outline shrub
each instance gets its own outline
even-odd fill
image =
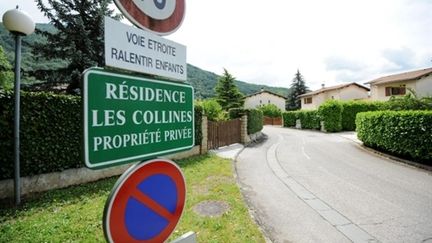
[[[338,132],[342,130],[342,117],[343,107],[340,101],[332,100],[328,100],[319,107],[318,112],[319,115],[322,121],[324,121],[324,129],[328,132]]]
[[[262,111],[255,109],[251,109],[247,110],[248,122],[247,125],[247,130],[248,134],[253,134],[262,130],[263,126],[263,115]]]
[[[378,111],[374,112],[358,113],[356,120],[358,138],[363,141],[365,145],[376,148],[404,157],[412,158],[421,162],[426,162],[432,165],[432,111]]]
[[[201,145],[202,135],[202,123],[203,109],[201,105],[196,103],[195,104],[194,108],[195,122],[195,145]]]
[[[216,100],[212,99],[208,99],[201,102],[200,103],[203,109],[203,113],[207,116],[208,120],[213,121],[225,120],[224,119],[224,115],[222,107]]]
[[[320,129],[320,119],[316,110],[302,110],[296,112],[297,118],[298,119],[300,119],[302,129]]]
[[[229,108],[228,115],[229,119],[236,119],[241,117],[246,114],[246,110],[242,108],[231,108],[230,110]]]
[[[350,101],[346,102],[342,102],[343,107],[342,116],[342,130],[347,131],[355,131],[356,125],[355,126],[355,121],[357,113],[369,111],[373,111],[382,110],[384,106],[384,102],[380,102],[354,101]]]
[[[414,93],[410,93],[406,95],[401,97],[393,96],[390,99],[386,104],[386,108],[390,110],[400,111],[401,110],[432,110],[432,97],[430,97],[416,98],[415,94]]]
[[[282,112],[276,105],[272,104],[267,104],[257,108],[262,111],[264,116],[269,117],[276,118],[281,116]]]
[[[286,127],[295,127],[296,125],[297,115],[298,111],[287,111],[282,114],[283,118],[283,126]]]
[[[20,139],[20,150],[21,154],[20,165],[21,176],[28,176],[45,173],[60,171],[67,169],[84,167],[81,157],[82,131],[82,113],[81,98],[76,96],[59,95],[41,92],[35,93],[21,92],[21,116]],[[13,130],[14,132],[13,116],[13,112],[14,101],[12,92],[0,92],[0,180],[3,179],[13,178],[14,145]],[[195,109],[195,143],[200,145],[202,137],[201,131],[202,107],[196,104]]]
[[[21,169],[21,175],[26,176],[63,170],[71,168],[76,168],[85,166],[80,156],[82,136],[81,128],[82,122],[82,116],[81,101],[80,97],[61,95],[57,95],[50,93],[28,93],[22,92],[21,97],[20,149],[21,157],[20,161]],[[14,128],[13,119],[13,93],[3,93],[0,97],[0,155],[0,165],[0,179],[13,178],[13,148],[14,144],[13,133]]]

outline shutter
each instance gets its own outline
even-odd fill
[[[391,96],[391,87],[385,87],[385,96]]]
[[[406,93],[406,87],[404,86],[402,87],[400,87],[400,93],[401,95],[405,95]]]

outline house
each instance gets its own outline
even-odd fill
[[[392,96],[404,95],[407,93],[407,89],[411,89],[416,92],[417,97],[432,96],[432,67],[424,69],[401,73],[391,75],[378,78],[365,83],[370,84],[371,88],[371,100],[388,100]]]
[[[285,107],[286,99],[285,97],[269,91],[265,91],[264,89],[261,89],[261,91],[247,96],[245,97],[244,108],[249,109],[254,109],[261,106],[268,104],[273,104],[283,111],[285,111]]]
[[[340,85],[328,87],[324,87],[324,84],[321,89],[314,91],[298,96],[301,100],[301,109],[316,109],[323,103],[327,100],[331,99],[340,100],[362,100],[368,98],[369,88],[353,82],[353,83],[342,84]]]

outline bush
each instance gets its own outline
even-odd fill
[[[21,92],[21,112],[20,147],[21,156],[20,163],[21,176],[30,176],[38,174],[62,171],[67,169],[84,167],[81,156],[82,132],[82,113],[81,98],[76,96],[59,95],[41,92],[35,93]],[[3,179],[13,178],[14,145],[13,130],[14,132],[13,113],[14,101],[12,92],[0,92],[0,180]],[[195,109],[195,143],[200,145],[202,137],[201,129],[202,111],[202,107],[196,104]]]
[[[263,126],[263,115],[262,111],[255,109],[251,109],[247,110],[248,122],[247,125],[247,130],[248,134],[253,134],[262,130]]]
[[[21,175],[26,176],[63,170],[73,168],[83,167],[84,164],[81,159],[82,123],[82,117],[81,98],[75,96],[57,95],[49,93],[28,93],[22,92],[21,97],[20,149],[21,157],[20,161],[21,169]],[[13,115],[13,93],[3,93],[0,97],[0,155],[0,165],[0,179],[13,178],[14,145],[13,130],[14,132]]]
[[[198,103],[202,106],[204,115],[206,115],[209,121],[215,121],[226,120],[226,118],[223,110],[222,107],[216,100],[212,99],[208,99]]]
[[[369,111],[373,111],[382,110],[385,106],[384,102],[380,102],[378,101],[374,102],[360,101],[349,101],[347,102],[342,102],[343,107],[342,116],[342,130],[347,131],[355,131],[356,128],[355,121],[357,113]]]
[[[231,108],[230,110],[229,108],[228,115],[229,119],[235,119],[240,118],[244,115],[246,114],[246,110],[242,108]]]
[[[194,108],[195,122],[195,145],[201,145],[202,135],[202,123],[203,109],[201,105],[196,103],[195,104]]]
[[[257,108],[262,111],[264,116],[274,118],[281,117],[282,112],[276,105],[272,104],[267,104]]]
[[[316,110],[302,110],[296,112],[297,119],[300,119],[302,129],[320,129],[320,119]]]
[[[328,132],[338,132],[342,130],[342,117],[343,107],[341,102],[340,101],[332,100],[328,100],[319,107],[318,112],[319,115],[322,121],[324,121],[324,129]]]
[[[356,118],[357,134],[358,138],[367,146],[376,148],[404,157],[412,158],[417,161],[432,164],[432,111],[378,111],[372,112],[359,113]]]
[[[415,98],[415,94],[410,94],[401,97],[393,96],[390,99],[386,104],[386,108],[389,110],[393,110],[397,111],[404,110],[432,110],[432,97]]]
[[[298,119],[297,117],[298,111],[287,111],[282,114],[283,120],[283,126],[286,127],[295,127],[296,125],[296,120]]]

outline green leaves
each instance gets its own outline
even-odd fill
[[[373,147],[404,157],[416,160],[422,162],[432,164],[432,111],[377,111],[375,112],[366,112],[358,114],[356,120],[358,138],[364,142],[368,146]]]
[[[248,120],[247,128],[248,134],[253,134],[262,130],[263,126],[263,112],[259,110],[255,109],[248,109],[247,112]]]
[[[243,94],[239,91],[238,87],[234,84],[235,78],[224,68],[224,74],[219,79],[217,84],[215,88],[217,102],[221,105],[224,110],[227,111],[232,108],[239,108],[243,106],[244,102],[244,98]]]
[[[320,106],[318,110],[319,116],[320,116],[322,121],[324,121],[324,129],[328,132],[338,132],[342,130],[342,115],[343,107],[341,103],[341,102],[333,100],[328,100]]]

